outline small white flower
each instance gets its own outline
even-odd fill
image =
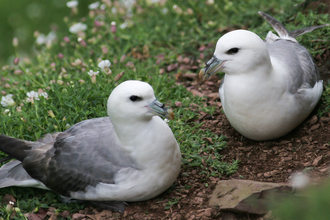
[[[11,116],[10,111],[9,109],[5,109],[3,113],[5,114],[10,113],[7,115]]]
[[[162,12],[165,16],[168,12],[168,9],[166,7],[162,9]]]
[[[46,100],[48,98],[48,94],[45,92],[41,92],[39,95],[39,97],[43,96]]]
[[[165,117],[164,122],[168,124],[170,120],[166,118]]]
[[[109,67],[111,66],[111,62],[108,60],[102,60],[98,65],[98,67],[102,69],[103,72],[105,72],[105,74],[110,75],[112,72],[110,68]]]
[[[106,5],[104,4],[103,3],[100,7],[101,10],[105,10],[106,9]]]
[[[102,70],[103,69],[106,67],[110,67],[111,66],[111,62],[108,60],[103,60],[98,64],[98,68],[99,66]]]
[[[177,5],[173,5],[173,7],[174,11],[178,14],[182,14],[183,12],[181,8]]]
[[[133,16],[133,10],[132,9],[128,9],[126,13],[126,15],[128,18],[132,18]]]
[[[93,72],[95,71],[91,70],[87,73],[91,76],[91,80],[94,85],[96,82],[96,75],[98,75],[99,71]]]
[[[46,38],[45,34],[41,34],[43,33],[39,34],[36,40],[36,43],[39,45],[45,44],[46,42]]]
[[[120,2],[126,9],[130,9],[134,6],[135,2],[135,0],[121,0]]]
[[[206,4],[211,5],[212,5],[214,4],[214,0],[207,0],[206,3]]]
[[[96,2],[91,4],[87,7],[90,9],[91,10],[97,9],[100,5],[100,2]]]
[[[121,24],[120,23],[120,28],[123,29],[124,29],[130,26],[132,24],[130,23],[126,20],[125,21],[125,22]]]
[[[112,6],[111,11],[113,14],[117,14],[117,10],[114,6],[113,8]]]
[[[28,99],[29,98],[31,99],[29,100],[35,99],[36,100],[40,100],[39,97],[39,96],[38,92],[32,91],[31,92],[27,92]]]
[[[83,31],[85,31],[87,29],[87,25],[80,22],[78,23],[77,23],[73,25],[69,28],[69,31],[72,33],[77,33]]]
[[[77,7],[78,5],[78,1],[72,0],[74,1],[70,1],[66,3],[66,6],[69,8]]]
[[[91,70],[87,73],[91,76],[95,76],[99,74],[99,71],[93,72],[95,71]]]
[[[39,34],[36,40],[36,42],[39,46],[40,45],[53,42],[56,38],[56,33],[52,31],[51,30],[47,36],[44,34],[43,33]]]
[[[1,105],[4,107],[10,106],[14,106],[15,104],[15,102],[12,98],[13,95],[12,94],[8,94],[8,95],[2,97],[1,101]]]
[[[54,41],[56,38],[56,33],[54,31],[50,31],[46,38],[47,41]]]

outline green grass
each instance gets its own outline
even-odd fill
[[[274,216],[280,219],[285,220],[309,220],[313,219],[324,220],[329,219],[330,212],[329,208],[330,184],[328,183],[321,186],[312,187],[297,195],[293,195],[289,197],[285,200],[280,202],[278,200],[274,205],[275,209],[274,210]]]
[[[84,39],[87,45],[83,46],[77,41],[78,36],[67,31],[58,34],[57,41],[49,45],[36,46],[37,56],[28,60],[21,60],[19,65],[4,66],[1,71],[2,82],[0,86],[0,90],[13,95],[16,106],[10,107],[0,107],[0,133],[19,138],[33,141],[48,133],[63,131],[77,122],[91,118],[106,116],[106,100],[113,89],[118,83],[131,79],[143,80],[151,84],[158,99],[174,109],[176,119],[168,123],[181,146],[183,169],[193,168],[206,175],[217,176],[233,174],[238,167],[240,161],[222,162],[222,150],[227,146],[225,137],[216,135],[209,131],[200,130],[201,124],[191,122],[198,116],[198,112],[190,110],[190,105],[194,103],[200,106],[198,110],[212,114],[214,107],[204,107],[205,99],[195,97],[182,86],[176,86],[174,76],[179,70],[159,74],[161,69],[166,69],[167,65],[175,63],[179,55],[197,60],[202,52],[207,58],[213,53],[213,48],[200,52],[198,47],[216,42],[227,29],[248,28],[264,38],[271,27],[256,13],[260,10],[269,13],[285,24],[290,31],[312,25],[323,24],[329,21],[329,15],[318,15],[314,12],[301,13],[303,1],[272,0],[267,2],[250,1],[218,1],[213,5],[208,5],[202,0],[175,1],[169,0],[164,6],[157,4],[149,4],[144,1],[139,1],[139,6],[133,6],[132,18],[128,18],[124,13],[112,14],[110,8],[106,9],[104,15],[89,16],[84,18],[68,17],[65,21],[68,27],[80,21],[88,25]],[[68,206],[62,203],[56,194],[40,190],[12,188],[0,189],[0,196],[8,193],[14,195],[18,200],[18,206],[22,212],[30,212],[39,207],[52,206],[60,211],[67,210],[75,211],[82,207],[72,204]],[[328,39],[330,28],[322,28],[297,39],[315,56],[330,48]],[[33,104],[26,101],[26,93],[42,89],[48,93],[48,100],[42,97]],[[112,75],[106,75],[96,66],[101,59],[111,60]],[[100,74],[96,76],[97,81],[94,85],[86,72],[99,70]],[[123,30],[119,26],[127,19],[133,24]],[[112,34],[110,25],[113,20],[117,23],[117,31]],[[178,5],[184,13],[178,14],[173,8],[174,3]],[[118,82],[114,81],[115,76],[124,70],[124,74]],[[94,21],[104,22],[104,26],[94,27]],[[164,59],[157,63],[156,55],[164,54]],[[213,145],[202,138],[206,136],[212,138]],[[8,218],[8,214],[1,207],[0,214]],[[176,100],[182,102],[182,108],[175,107]],[[127,56],[124,62],[119,62],[123,54]],[[72,65],[79,58],[83,64]],[[134,62],[134,68],[127,66],[127,62]],[[164,7],[168,10],[167,15],[163,14]],[[70,42],[62,40],[65,36],[69,38]],[[107,49],[107,53],[102,53],[102,47]],[[50,116],[49,111],[52,111],[55,117]],[[17,75],[17,70],[21,70],[22,74]],[[61,53],[64,58],[58,58]],[[6,156],[0,152],[0,157]],[[22,107],[18,112],[18,106]],[[9,112],[4,113],[7,108]]]

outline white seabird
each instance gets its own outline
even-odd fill
[[[239,133],[248,138],[258,141],[276,139],[288,133],[300,124],[311,112],[318,102],[321,96],[323,88],[323,82],[320,78],[319,71],[307,49],[301,45],[296,41],[295,37],[311,31],[315,29],[326,25],[315,26],[290,32],[279,22],[272,17],[262,12],[258,13],[269,22],[279,35],[279,37],[271,32],[269,32],[264,42],[259,36],[252,32],[245,30],[235,30],[224,35],[218,40],[213,58],[206,63],[206,67],[201,70],[200,76],[204,76],[204,79],[217,72],[222,70],[225,74],[220,86],[219,92],[224,112],[230,123]]]
[[[47,135],[42,139],[32,142],[13,138],[0,134],[0,149],[11,157],[17,159],[11,161],[0,168],[0,188],[11,186],[32,187],[49,189],[68,199],[87,200],[97,205],[117,211],[123,212],[125,208],[124,201],[132,202],[148,200],[160,194],[172,185],[179,173],[181,164],[181,155],[179,146],[169,126],[158,116],[162,116],[170,119],[174,119],[174,114],[155,98],[153,89],[148,83],[137,81],[126,81],[117,86],[112,92],[108,100],[107,107],[108,117],[97,118],[81,121],[65,131]]]

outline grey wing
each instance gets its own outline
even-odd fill
[[[289,39],[295,42],[296,42],[295,38],[291,36],[290,32],[289,32],[283,24],[278,21],[273,17],[263,12],[259,11],[259,14],[273,27],[275,31],[279,34],[280,38],[285,39]]]
[[[314,30],[322,27],[329,26],[329,24],[325,24],[323,25],[313,26],[309,27],[296,30],[290,32],[290,35],[295,38],[306,33],[310,32]]]
[[[321,80],[318,68],[314,62],[312,57],[306,48],[297,43],[291,41],[285,40],[280,39],[272,43],[266,43],[270,56],[270,57],[274,57],[280,61],[285,67],[289,73],[288,85],[290,93],[295,94],[299,88],[304,87],[308,88],[313,87],[317,82]]]
[[[292,31],[288,31],[285,26],[273,17],[263,12],[259,12],[259,13],[274,29],[277,32],[281,39],[285,39],[290,40],[294,42],[297,42],[295,38],[306,33],[310,32],[314,30],[322,27],[329,26],[329,24],[320,25],[316,26],[313,26]],[[271,41],[275,39],[271,32],[267,36],[266,41]]]
[[[132,159],[120,148],[114,128],[108,117],[92,119],[83,121],[73,126],[66,131],[58,135],[54,144],[54,147],[50,149],[42,156],[38,154],[38,148],[32,149],[30,154],[23,160],[23,166],[32,177],[44,183],[47,187],[60,194],[65,196],[69,196],[70,192],[80,191],[84,191],[87,186],[95,186],[100,182],[114,184],[114,176],[119,170],[126,167],[130,167],[134,169],[138,169]]]

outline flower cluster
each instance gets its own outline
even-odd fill
[[[1,105],[4,107],[10,107],[15,105],[16,104],[12,97],[13,95],[14,94],[9,94],[7,95],[2,97],[1,101]]]
[[[48,99],[48,94],[41,89],[39,89],[38,92],[33,91],[27,92],[27,97],[28,95],[27,101],[29,102],[34,103],[34,100],[40,100],[40,97],[45,97],[43,98]]]
[[[69,30],[71,33],[78,33],[86,30],[87,29],[87,25],[83,23],[79,22],[75,24],[70,27]]]

